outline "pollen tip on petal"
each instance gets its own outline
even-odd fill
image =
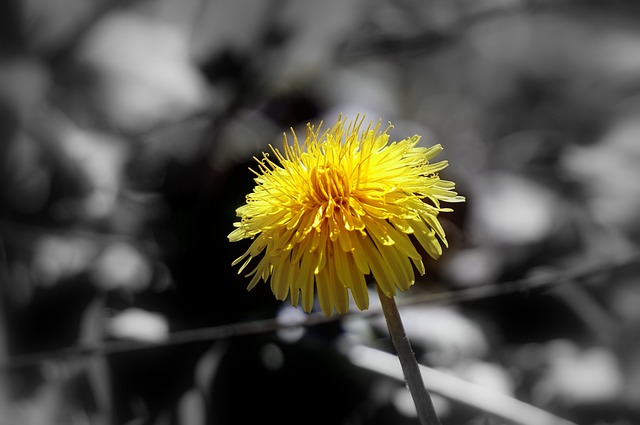
[[[259,275],[257,274],[256,273],[250,282],[247,286],[246,290],[249,291],[253,289],[257,284],[259,280]]]
[[[396,290],[388,290],[390,289],[379,285],[378,286],[382,291],[385,296],[389,298],[394,298],[396,294],[395,291]]]
[[[424,276],[426,272],[426,270],[423,262],[421,258],[419,259],[414,259],[412,258],[413,263],[418,272],[419,272],[421,276]]]

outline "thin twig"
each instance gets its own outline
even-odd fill
[[[378,306],[366,311],[352,311],[345,315],[335,315],[328,318],[321,313],[308,314],[305,320],[293,323],[283,323],[275,318],[172,332],[164,341],[155,343],[121,340],[89,345],[79,345],[53,351],[32,353],[14,356],[7,359],[0,359],[0,369],[12,369],[35,365],[50,360],[60,360],[99,355],[106,355],[133,351],[155,347],[170,346],[207,341],[223,340],[236,337],[270,333],[282,329],[317,326],[323,324],[339,321],[349,316],[372,317],[379,316],[383,312]],[[528,294],[535,289],[551,288],[570,282],[578,282],[583,279],[589,278],[640,262],[640,251],[633,251],[627,255],[614,260],[597,264],[591,263],[551,273],[542,274],[523,279],[501,283],[484,285],[460,290],[420,294],[398,300],[398,306],[404,306],[422,304],[456,304],[516,293]]]
[[[389,297],[385,295],[378,285],[375,285],[381,302],[382,310],[384,314],[392,341],[394,345],[405,379],[405,381],[414,401],[419,420],[424,425],[441,425],[434,407],[430,396],[425,387],[419,367],[407,336],[396,304],[395,297]]]

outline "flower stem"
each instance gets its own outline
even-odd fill
[[[394,297],[389,297],[382,292],[378,285],[376,285],[382,308],[387,324],[389,332],[404,374],[405,380],[414,401],[419,419],[422,425],[441,425],[438,417],[436,413],[430,396],[425,387],[419,367],[409,341],[406,335]]]

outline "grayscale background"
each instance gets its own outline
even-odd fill
[[[274,299],[266,283],[247,293],[247,282],[230,264],[250,243],[228,243],[236,209],[253,186],[252,157],[281,143],[282,133],[294,128],[302,135],[307,121],[333,123],[340,113],[393,123],[394,140],[421,133],[424,146],[441,143],[450,165],[441,176],[454,181],[468,202],[441,216],[451,245],[438,262],[427,261],[427,274],[397,300],[402,303],[421,297],[425,300],[400,309],[419,362],[490,394],[506,395],[581,425],[630,425],[640,423],[640,255],[640,4],[623,0],[120,0],[3,0],[0,5],[0,424],[53,425],[347,424],[351,425],[418,424],[411,400],[401,381],[385,375],[382,363],[364,365],[354,360],[354,348],[394,353],[375,302],[369,314],[354,314],[312,326],[276,329],[306,319],[304,313]],[[466,395],[433,395],[443,425],[509,424],[490,408],[483,411]],[[429,294],[443,294],[445,302],[430,302]]]

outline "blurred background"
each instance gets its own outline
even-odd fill
[[[252,187],[251,160],[292,126],[302,132],[306,121],[334,123],[339,113],[393,123],[392,137],[397,140],[419,133],[425,146],[441,142],[450,165],[441,175],[455,183],[468,202],[441,216],[451,245],[440,261],[428,263],[428,274],[399,299],[520,281],[521,291],[445,304],[419,303],[401,310],[419,362],[466,382],[480,385],[485,393],[506,395],[582,425],[640,424],[640,266],[637,252],[640,230],[640,5],[632,1],[608,0],[264,0],[4,0],[0,12],[0,424],[50,425],[171,424],[417,424],[414,409],[402,382],[384,374],[382,364],[357,365],[350,353],[357,347],[393,353],[380,315],[352,315],[314,326],[242,333],[237,323],[297,323],[306,317],[300,310],[275,300],[266,284],[246,293],[246,281],[230,264],[249,244],[227,242],[237,208]],[[433,394],[443,424],[509,424],[493,412],[470,406],[469,399]],[[175,338],[204,328],[204,338]],[[537,288],[538,279],[548,279],[554,285]],[[589,270],[571,278],[571,270]]]

